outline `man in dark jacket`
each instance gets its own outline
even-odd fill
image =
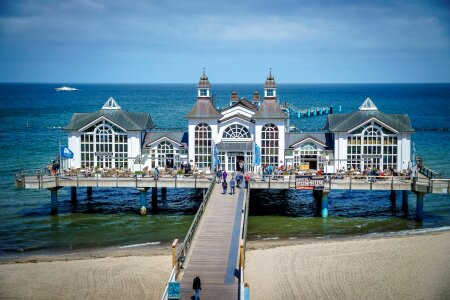
[[[196,276],[193,281],[193,288],[195,292],[195,300],[199,300],[199,298],[201,287],[201,281],[199,275],[200,274],[196,274]]]

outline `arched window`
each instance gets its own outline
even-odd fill
[[[226,128],[223,133],[223,139],[251,139],[251,135],[248,129],[242,125],[238,124],[233,124]]]
[[[205,123],[201,123],[195,127],[195,162],[198,168],[210,168],[212,159],[212,134],[211,127]]]
[[[279,131],[277,127],[273,124],[267,124],[262,128],[261,137],[261,165],[278,165],[279,137]]]
[[[127,134],[117,127],[110,123],[104,120],[100,121],[100,122],[88,129],[88,131],[82,133],[80,137],[81,141],[81,166],[86,167],[95,168],[93,167],[108,168],[114,167],[117,168],[128,167],[127,156],[128,158],[128,145]]]
[[[363,169],[367,167],[384,170],[389,168],[396,169],[397,167],[397,136],[391,131],[375,123],[371,123],[354,131],[352,135],[347,138],[347,169]]]
[[[298,150],[294,151],[294,166],[300,168],[301,170],[318,169],[322,167],[322,162],[320,158],[322,150],[318,149],[314,143],[310,142],[305,142]]]

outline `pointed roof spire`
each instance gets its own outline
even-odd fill
[[[367,98],[364,102],[359,108],[359,110],[378,110],[378,109],[369,97],[367,97]]]
[[[103,109],[107,109],[111,110],[116,109],[121,109],[121,108],[118,104],[113,97],[110,97],[105,103],[102,108]]]
[[[273,76],[271,72],[272,70],[272,68],[270,68],[270,71],[268,76],[266,80],[264,88],[276,88],[276,84]]]
[[[207,76],[205,72],[205,68],[203,68],[203,72],[201,76],[199,81],[198,88],[205,88],[209,89],[210,88],[210,84]]]

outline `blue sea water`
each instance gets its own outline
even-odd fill
[[[91,112],[99,109],[109,97],[113,96],[122,107],[129,111],[149,112],[159,128],[187,128],[186,115],[196,101],[196,84],[71,84],[80,91],[72,92],[55,92],[56,84],[0,84],[0,226],[0,253],[4,256],[43,251],[63,251],[122,246],[145,243],[165,243],[177,238],[182,239],[187,231],[202,197],[196,190],[170,189],[166,198],[159,197],[157,208],[149,208],[148,215],[143,217],[138,214],[139,193],[132,189],[94,189],[94,198],[87,200],[85,191],[79,189],[77,205],[71,205],[69,189],[59,190],[59,216],[50,216],[50,193],[45,190],[18,190],[14,188],[13,176],[16,171],[42,168],[56,156],[59,142],[66,143],[67,136],[63,129],[74,112]],[[408,217],[400,209],[400,193],[396,206],[390,203],[389,192],[363,191],[331,191],[329,198],[329,218],[325,222],[318,216],[311,193],[299,191],[254,191],[250,201],[249,239],[319,237],[373,234],[445,227],[450,225],[450,197],[446,195],[427,195],[425,199],[425,221],[419,224],[413,220],[415,205],[414,195],[410,194],[410,209]],[[450,147],[450,84],[279,84],[278,93],[280,100],[292,103],[300,108],[333,105],[334,113],[346,113],[354,111],[369,96],[384,113],[409,113],[413,127],[418,130],[413,137],[419,155],[423,157],[426,165],[449,176],[450,162],[448,154]],[[218,106],[226,106],[232,90],[237,90],[239,96],[250,98],[256,89],[262,94],[262,84],[216,84],[211,88]],[[325,125],[326,116],[291,120],[302,130],[318,130]]]

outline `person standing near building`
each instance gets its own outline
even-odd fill
[[[154,180],[157,181],[158,179],[159,173],[158,166],[156,166],[154,170]]]
[[[198,273],[197,272],[196,276],[193,281],[193,288],[195,292],[195,300],[199,300],[200,298],[201,285],[201,281]]]
[[[222,175],[223,177],[223,181],[226,181],[227,175],[228,175],[226,171],[227,170],[224,170]]]
[[[230,193],[232,196],[235,192],[236,181],[233,177],[230,181]]]

